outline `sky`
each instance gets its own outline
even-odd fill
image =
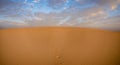
[[[91,27],[102,28],[107,29],[120,30],[120,0],[0,0],[0,28],[9,28],[26,27],[43,26],[65,26],[82,27]]]

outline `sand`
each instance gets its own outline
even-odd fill
[[[104,30],[95,29],[85,28],[79,28],[61,27],[41,27],[39,28],[28,28],[8,29],[0,30],[0,65],[120,65],[120,32],[116,32]]]

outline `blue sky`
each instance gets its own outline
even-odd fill
[[[102,25],[104,22],[107,23],[106,25],[110,26],[110,24],[115,25],[115,26],[120,24],[119,20],[120,14],[120,0],[0,0],[0,27],[14,27],[21,26],[19,27],[28,26],[45,26],[54,25],[52,26],[61,25],[59,26],[63,25],[82,26],[81,23],[84,23],[88,25],[88,23],[92,23],[89,25],[94,25],[96,26],[100,24]],[[115,18],[113,19],[111,21],[111,18]]]

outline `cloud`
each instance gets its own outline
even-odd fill
[[[8,6],[13,3],[9,0],[0,0],[0,8],[5,7],[3,6]]]
[[[45,0],[34,0],[36,1],[30,0],[26,0],[26,3],[22,2],[17,1],[19,0],[13,0],[16,2],[14,2],[10,0],[0,0],[0,27],[2,28],[19,27],[23,27],[30,26],[28,27],[35,26],[58,26],[56,25],[63,26],[61,25],[70,26],[75,26],[80,25],[78,26],[83,26],[85,25],[89,27],[90,25],[94,27],[98,26],[102,28],[112,28],[114,25],[115,29],[116,27],[120,29],[120,27],[117,25],[119,24],[120,6],[117,6],[120,4],[120,0],[76,0],[78,1],[73,3],[73,0],[49,0],[45,2]],[[65,4],[69,1],[70,1],[69,5],[62,5]],[[112,27],[109,26],[113,25],[112,26]],[[21,0],[23,1],[25,0]],[[103,24],[104,22],[104,26]]]

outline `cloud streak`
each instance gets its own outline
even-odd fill
[[[3,28],[20,27],[24,27],[41,26],[68,26],[87,27],[91,27],[92,24],[92,27],[109,28],[111,29],[112,28],[119,30],[120,30],[120,25],[119,27],[120,21],[119,23],[120,11],[120,0],[0,0],[0,27]]]

